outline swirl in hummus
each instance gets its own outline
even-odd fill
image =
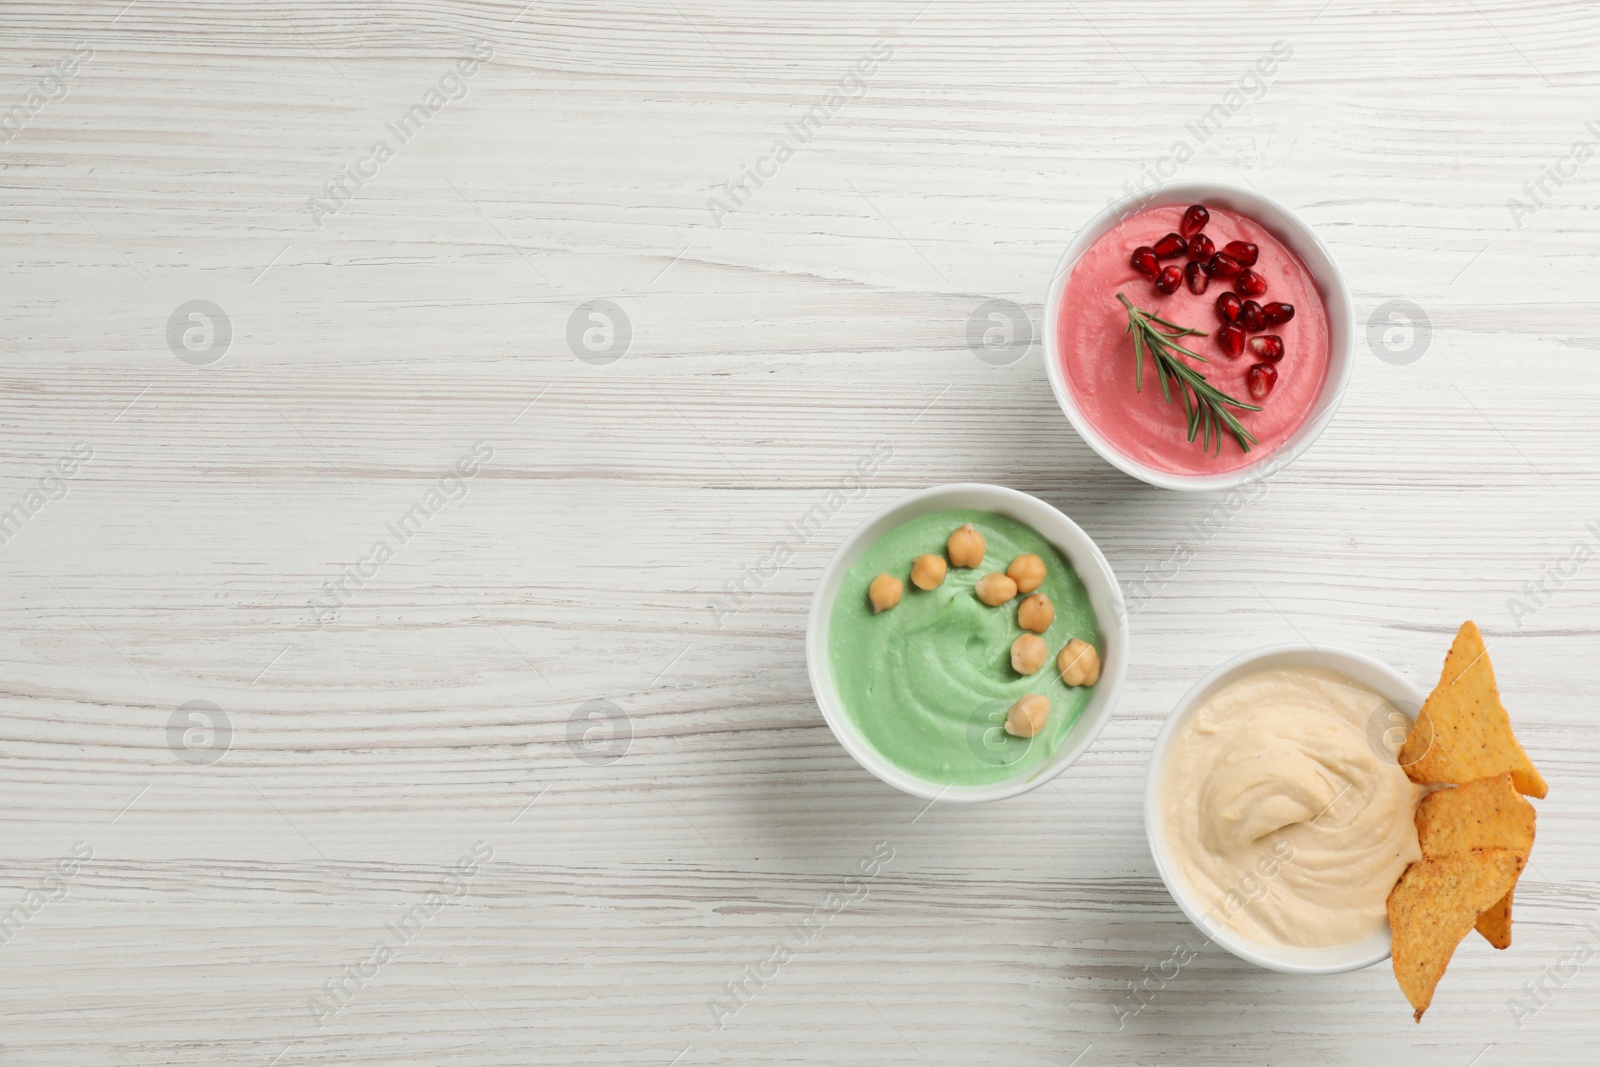
[[[835,684],[845,711],[865,739],[892,764],[924,780],[944,785],[987,784],[1034,773],[1058,751],[1092,697],[1092,687],[1070,687],[1054,668],[1022,676],[1012,666],[1010,648],[1020,633],[1017,606],[987,607],[973,594],[977,580],[985,574],[1004,570],[1021,553],[1038,555],[1048,573],[1039,589],[1055,606],[1055,619],[1041,635],[1052,655],[1075,636],[1101,649],[1106,647],[1088,591],[1073,566],[1054,544],[1025,523],[997,513],[959,509],[919,516],[884,534],[849,571],[832,609],[828,650]],[[932,590],[909,589],[892,614],[875,614],[865,592],[876,573],[904,574],[918,555],[943,552],[950,532],[971,522],[987,542],[987,554],[979,568],[951,567],[945,580]],[[1010,706],[1030,693],[1047,696],[1052,706],[1044,729],[1031,739],[1013,737],[1000,727]]]
[[[1257,942],[1300,947],[1328,947],[1355,943],[1386,927],[1386,896],[1408,864],[1421,858],[1413,815],[1424,789],[1411,783],[1397,763],[1369,741],[1368,724],[1385,704],[1384,698],[1325,669],[1294,667],[1263,670],[1235,681],[1206,700],[1176,738],[1164,773],[1163,816],[1170,854],[1205,911],[1205,919]]]

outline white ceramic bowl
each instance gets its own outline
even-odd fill
[[[1087,534],[1059,510],[1033,496],[1002,486],[968,482],[934,487],[918,492],[878,512],[854,531],[834,554],[813,597],[807,626],[807,662],[812,688],[829,727],[841,744],[863,767],[888,784],[918,797],[961,802],[995,801],[1027,792],[1054,778],[1079,758],[1108,723],[1123,683],[1128,653],[1128,624],[1120,587],[1107,560]],[[1085,708],[1050,761],[1016,777],[980,786],[951,786],[929,781],[901,769],[882,756],[856,728],[845,711],[834,684],[829,655],[829,633],[833,605],[850,568],[884,535],[913,518],[949,509],[973,509],[997,513],[1026,524],[1052,543],[1073,566],[1084,584],[1103,635],[1102,673]]]
[[[1167,844],[1163,814],[1163,778],[1172,741],[1202,705],[1219,690],[1245,676],[1261,670],[1294,666],[1332,669],[1351,682],[1375,691],[1411,721],[1425,698],[1415,685],[1384,663],[1362,654],[1327,646],[1281,645],[1251,650],[1223,664],[1198,682],[1182,697],[1158,734],[1149,762],[1144,801],[1144,817],[1149,845],[1164,883],[1183,912],[1203,934],[1242,959],[1268,969],[1294,974],[1329,974],[1365,968],[1389,958],[1392,938],[1388,927],[1355,944],[1324,948],[1305,948],[1267,945],[1247,938],[1227,928],[1202,921],[1209,906],[1198,897],[1179,872]]]
[[[1109,463],[1128,474],[1158,487],[1179,490],[1229,490],[1255,481],[1287,465],[1313,443],[1329,423],[1348,384],[1355,357],[1355,321],[1352,294],[1329,249],[1303,220],[1288,208],[1248,188],[1212,181],[1191,181],[1171,184],[1109,204],[1083,227],[1058,264],[1048,292],[1043,327],[1046,370],[1058,403],[1079,435]],[[1309,270],[1326,307],[1330,331],[1330,364],[1322,392],[1306,420],[1282,445],[1237,470],[1207,475],[1176,474],[1159,470],[1121,452],[1096,429],[1078,407],[1061,364],[1058,329],[1065,287],[1075,265],[1092,244],[1126,217],[1148,208],[1197,203],[1234,210],[1266,227],[1302,259]]]

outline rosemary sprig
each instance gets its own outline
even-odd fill
[[[1184,347],[1179,340],[1191,336],[1205,336],[1204,331],[1182,327],[1135,306],[1119,292],[1117,298],[1127,310],[1129,320],[1127,332],[1132,335],[1136,359],[1135,376],[1136,391],[1142,391],[1142,370],[1145,354],[1149,353],[1158,373],[1164,399],[1171,404],[1171,386],[1176,386],[1185,410],[1187,421],[1187,440],[1192,442],[1198,432],[1202,434],[1202,449],[1209,449],[1215,438],[1215,454],[1220,455],[1223,428],[1229,430],[1245,454],[1257,440],[1224,405],[1247,411],[1261,411],[1260,407],[1242,402],[1222,392],[1207,381],[1206,377],[1181,360],[1179,354],[1207,363],[1206,358]]]

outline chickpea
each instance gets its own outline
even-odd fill
[[[1017,589],[1015,582],[1001,572],[994,572],[984,576],[976,583],[975,592],[981,602],[990,607],[999,607],[1016,597]]]
[[[1031,553],[1020,555],[1013,560],[1005,572],[1015,581],[1020,592],[1026,594],[1031,593],[1043,583],[1047,574],[1045,563],[1039,556]]]
[[[1011,663],[1014,670],[1023,675],[1031,675],[1039,671],[1048,658],[1048,647],[1043,639],[1032,633],[1019,636],[1011,647]]]
[[[953,532],[947,540],[947,555],[951,565],[963,568],[972,568],[982,564],[987,542],[971,523],[966,523]]]
[[[1100,658],[1092,645],[1078,638],[1072,638],[1058,655],[1057,666],[1063,681],[1069,686],[1093,686],[1099,680],[1101,668]]]
[[[1042,731],[1051,710],[1049,698],[1039,694],[1030,694],[1020,699],[1009,709],[1004,727],[1006,732],[1019,737],[1032,738]]]
[[[938,555],[926,554],[918,557],[914,560],[911,570],[910,577],[913,584],[920,589],[927,591],[938,587],[945,579],[947,572],[946,560]]]
[[[880,574],[874,578],[869,587],[868,594],[875,613],[880,613],[894,607],[900,603],[903,593],[903,583],[889,574]]]
[[[1046,631],[1054,621],[1055,614],[1052,602],[1046,594],[1036,593],[1025,598],[1019,606],[1017,619],[1018,625],[1025,629],[1040,633]]]

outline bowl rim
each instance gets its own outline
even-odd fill
[[[1200,932],[1239,958],[1263,968],[1291,974],[1333,974],[1366,968],[1390,958],[1392,934],[1388,927],[1352,944],[1319,948],[1270,945],[1251,940],[1227,928],[1207,926],[1190,886],[1178,871],[1166,841],[1162,804],[1164,771],[1174,738],[1207,698],[1225,686],[1249,674],[1271,667],[1297,665],[1330,668],[1352,683],[1372,690],[1413,720],[1425,697],[1417,686],[1389,664],[1365,654],[1337,646],[1305,642],[1263,646],[1244,652],[1215,667],[1186,691],[1168,715],[1153,745],[1147,768],[1143,807],[1147,842],[1164,885],[1183,913]]]
[[[1081,438],[1108,463],[1132,477],[1161,488],[1182,491],[1230,490],[1275,473],[1305,452],[1325,431],[1347,390],[1355,361],[1356,328],[1353,295],[1333,253],[1312,227],[1292,209],[1254,189],[1221,180],[1187,180],[1168,183],[1114,200],[1093,215],[1080,229],[1059,260],[1049,283],[1042,326],[1044,358],[1048,380],[1059,406]],[[1321,296],[1329,319],[1330,341],[1329,372],[1312,413],[1289,438],[1257,460],[1231,471],[1204,475],[1176,474],[1158,470],[1122,452],[1096,429],[1078,407],[1061,366],[1058,329],[1065,287],[1073,268],[1090,246],[1122,219],[1145,208],[1228,199],[1247,205],[1224,204],[1270,229],[1304,260]],[[1261,219],[1259,215],[1279,215],[1290,232]]]
[[[814,696],[835,739],[866,770],[900,791],[931,801],[979,803],[1006,799],[1036,789],[1066,770],[1092,745],[1110,720],[1126,676],[1129,638],[1128,617],[1120,585],[1108,561],[1092,538],[1058,508],[1030,494],[992,483],[962,482],[927,487],[886,505],[858,524],[834,552],[814,590],[807,620],[806,653],[808,674]],[[960,509],[991,511],[1026,523],[1062,553],[1083,580],[1102,635],[1102,675],[1090,700],[1053,757],[1030,773],[979,786],[943,785],[918,777],[894,765],[863,737],[850,722],[833,682],[827,647],[833,607],[847,571],[876,540],[891,529],[924,513]],[[957,497],[978,497],[982,503],[960,502]]]

